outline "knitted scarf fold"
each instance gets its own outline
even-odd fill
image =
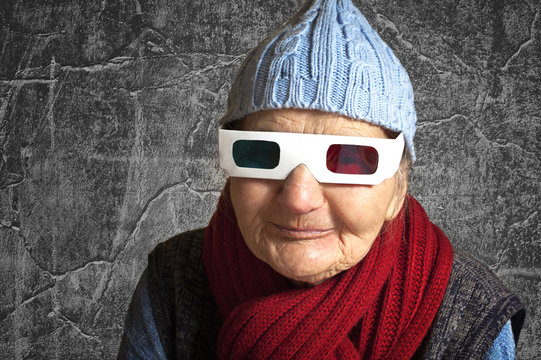
[[[360,263],[314,287],[299,289],[293,288],[284,277],[254,256],[245,244],[234,218],[234,212],[227,195],[227,185],[207,229],[203,252],[206,272],[220,312],[225,321],[220,331],[217,350],[220,359],[409,359],[420,346],[430,327],[443,298],[450,274],[453,255],[450,242],[440,229],[430,222],[421,205],[410,195],[407,199],[408,204],[377,238],[366,256]]]

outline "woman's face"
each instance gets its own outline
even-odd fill
[[[397,215],[403,203],[406,186],[398,187],[396,183],[396,175],[375,186],[319,183],[302,163],[294,169],[285,180],[276,180],[241,178],[231,178],[231,197],[240,230],[249,249],[260,259],[268,264],[277,272],[292,280],[295,285],[317,284],[355,265],[364,258],[381,229],[383,224]],[[342,116],[312,110],[282,109],[253,114],[241,121],[239,129],[253,131],[272,131],[385,138],[386,134],[382,128],[360,121],[352,120]]]

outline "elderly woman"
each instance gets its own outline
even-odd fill
[[[491,272],[470,257],[453,249],[447,237],[428,218],[420,204],[407,193],[408,170],[415,157],[413,140],[416,122],[412,88],[407,73],[393,53],[349,0],[317,0],[307,2],[283,27],[252,50],[240,68],[229,95],[228,108],[219,131],[220,164],[230,176],[208,227],[179,235],[163,243],[152,252],[131,303],[119,358],[172,359],[226,358],[231,359],[411,359],[511,359],[525,314],[518,298],[507,291]]]

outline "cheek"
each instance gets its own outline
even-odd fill
[[[239,227],[244,236],[251,239],[260,225],[262,218],[269,207],[273,200],[276,186],[272,181],[259,179],[235,178],[230,178],[230,191],[231,199]],[[245,236],[249,234],[252,236]]]
[[[330,204],[337,219],[342,224],[341,233],[345,236],[354,236],[367,243],[371,243],[379,233],[386,218],[388,208],[391,204],[394,194],[393,187],[386,181],[378,186],[348,186],[339,188],[328,197]]]

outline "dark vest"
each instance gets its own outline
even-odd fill
[[[178,235],[158,245],[149,256],[149,286],[152,309],[164,349],[169,359],[215,359],[217,338],[221,323],[215,302],[206,276],[202,259],[202,251],[205,229],[199,229]],[[523,324],[525,313],[524,308],[517,297],[506,289],[498,278],[484,266],[471,257],[455,249],[451,275],[443,302],[429,332],[414,358],[433,359],[482,359],[489,349],[505,323],[511,319],[516,344]]]

